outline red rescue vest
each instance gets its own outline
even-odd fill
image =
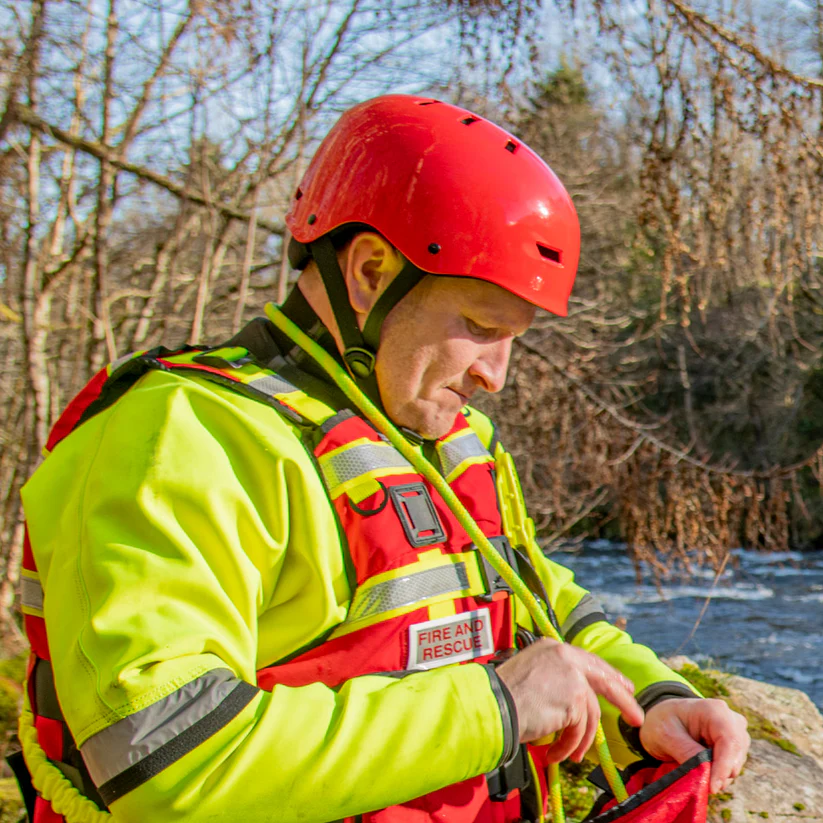
[[[509,591],[488,570],[463,529],[435,489],[368,422],[348,411],[317,416],[317,403],[299,402],[304,395],[281,378],[254,365],[245,349],[168,354],[163,349],[127,357],[99,372],[71,403],[53,428],[46,450],[50,451],[81,422],[111,404],[148,369],[196,373],[276,407],[292,423],[299,417],[306,431],[306,406],[311,406],[314,419],[308,419],[314,443],[311,448],[345,536],[351,561],[353,592],[347,620],[315,645],[287,661],[275,661],[258,672],[258,686],[271,690],[277,683],[299,687],[317,681],[333,687],[353,677],[389,671],[401,677],[403,672],[468,661],[484,663],[500,651],[514,648],[514,619]],[[433,445],[442,473],[486,535],[505,547],[494,481],[494,460],[464,415],[458,415],[450,432]],[[490,799],[489,784],[501,793],[501,777],[482,775],[399,806],[362,815],[374,823],[437,820],[451,823],[509,823],[523,818],[519,789],[508,791],[503,779],[502,793]],[[29,676],[29,695],[40,742],[47,755],[65,771],[67,766],[83,772],[83,792],[95,796],[70,733],[60,714],[46,709],[42,692],[53,688],[42,608],[38,610],[36,593],[24,608],[25,626],[32,648],[30,671],[41,669],[40,676]],[[538,775],[540,786],[536,794],[546,812],[545,770],[540,749],[532,749],[531,775]],[[23,564],[24,587],[40,585],[27,536]],[[38,797],[33,823],[55,823],[64,820]],[[521,760],[521,771],[530,767]]]

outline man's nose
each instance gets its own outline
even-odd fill
[[[499,392],[505,384],[512,344],[511,337],[484,345],[481,351],[469,369],[469,373],[480,388],[491,393]]]

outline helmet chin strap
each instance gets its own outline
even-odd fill
[[[319,269],[343,343],[343,359],[350,374],[373,399],[379,400],[379,392],[374,371],[382,324],[389,313],[411,290],[427,274],[408,261],[379,297],[368,316],[363,331],[359,327],[356,314],[351,305],[343,273],[340,267],[334,245],[326,234],[309,244],[309,249]]]

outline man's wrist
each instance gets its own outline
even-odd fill
[[[635,698],[646,714],[659,703],[672,699],[700,699],[701,696],[685,685],[677,681],[663,681],[651,685],[642,690]],[[636,754],[642,758],[651,757],[642,744],[640,737],[641,727],[630,726],[621,716],[618,720],[618,727],[621,734],[628,747]]]

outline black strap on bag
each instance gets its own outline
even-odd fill
[[[29,821],[33,821],[34,817],[35,803],[37,794],[32,784],[31,779],[22,751],[19,750],[7,755],[6,760],[18,783]]]

